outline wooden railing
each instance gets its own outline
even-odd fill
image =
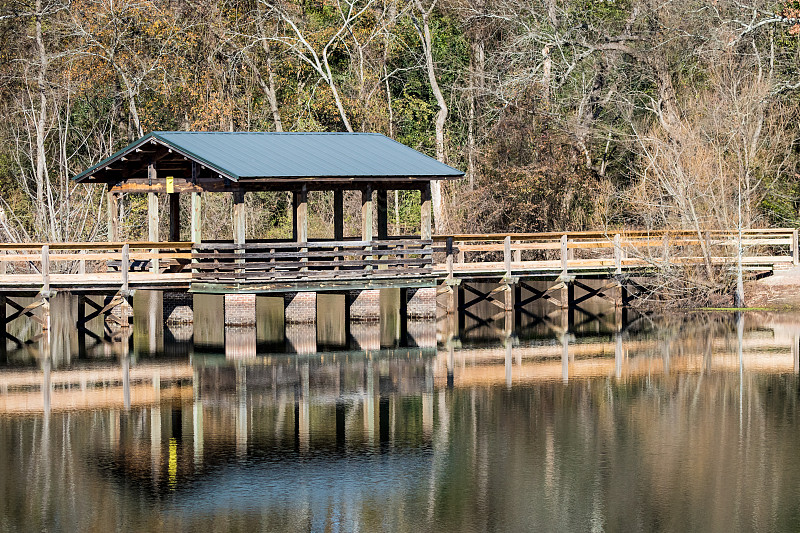
[[[352,279],[362,277],[378,278],[385,277],[414,277],[432,272],[432,241],[410,238],[367,241],[325,241],[301,243],[289,242],[250,242],[242,244],[222,243],[202,243],[194,246],[192,254],[192,280],[205,282],[285,280],[300,279]]]
[[[564,275],[570,270],[601,269],[619,273],[625,269],[663,266],[667,264],[702,264],[707,260],[715,264],[734,264],[739,244],[739,231],[710,230],[699,233],[690,230],[670,231],[656,231],[629,230],[616,232],[570,232],[438,235],[434,237],[435,271],[445,271],[449,277],[460,271],[470,271],[482,268],[501,270],[510,278],[513,270],[542,270],[561,271]],[[800,263],[798,251],[798,230],[790,228],[742,229],[741,242],[744,268],[758,268],[777,264],[790,265]]]
[[[117,284],[126,291],[130,276],[148,272],[148,278],[167,278],[172,273],[187,272],[191,259],[191,242],[121,242],[75,243],[63,242],[59,243],[0,243],[0,284],[28,284],[49,290],[51,283],[68,284],[72,282],[88,282],[92,280],[100,282]]]
[[[196,245],[186,242],[28,243],[0,243],[0,285],[40,287],[49,290],[52,281],[66,287],[73,281],[86,284],[94,280],[127,288],[130,277],[150,281],[184,278],[199,282],[377,278],[412,278],[435,273],[451,277],[460,272],[489,271],[510,277],[517,271],[532,270],[558,272],[565,276],[569,271],[596,270],[612,273],[671,264],[691,264],[709,261],[719,265],[734,264],[739,243],[738,231],[703,231],[700,237],[695,231],[621,231],[617,233],[590,232],[437,235],[431,241],[407,236],[372,241],[248,242],[242,245],[228,242],[206,242]],[[743,229],[741,241],[744,268],[758,269],[799,264],[797,229]]]

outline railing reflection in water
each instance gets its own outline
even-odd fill
[[[98,475],[107,483],[160,498],[172,494],[213,507],[202,495],[220,490],[223,505],[236,506],[225,491],[226,480],[238,487],[262,476],[272,480],[260,486],[268,496],[280,499],[279,483],[295,484],[299,471],[335,488],[375,486],[358,484],[361,476],[390,493],[429,492],[434,503],[452,475],[443,464],[461,465],[476,476],[469,479],[475,509],[485,508],[491,498],[488,479],[499,481],[489,468],[487,436],[476,429],[487,418],[498,421],[513,440],[522,438],[510,416],[540,420],[541,413],[571,405],[571,394],[601,404],[619,391],[636,391],[645,382],[671,391],[675,398],[685,398],[703,377],[716,385],[705,393],[707,402],[736,394],[741,407],[746,398],[744,387],[758,388],[765,377],[797,373],[800,321],[791,316],[774,314],[642,315],[611,309],[542,312],[521,322],[514,316],[481,322],[466,320],[464,329],[451,329],[458,321],[423,322],[407,324],[408,337],[401,342],[394,333],[403,329],[386,317],[379,323],[351,324],[346,336],[334,325],[276,325],[236,330],[200,316],[196,325],[157,330],[158,300],[140,299],[131,336],[112,331],[106,341],[86,341],[86,351],[57,317],[48,335],[33,334],[21,350],[12,350],[0,376],[0,419],[5,434],[24,435],[22,447],[2,460],[9,465],[16,453],[48,462],[51,453],[79,450],[91,459],[89,473],[78,471],[50,482],[63,488]],[[561,456],[557,444],[564,437],[551,422],[545,422],[541,470],[554,488],[568,458]],[[315,503],[308,512],[319,519],[318,496],[300,491],[297,497]],[[396,487],[380,485],[381,480],[407,479]],[[361,458],[386,457],[366,467]],[[294,470],[302,457],[306,470]],[[499,412],[502,397],[509,413]],[[199,326],[216,329],[197,334]],[[331,461],[343,470],[330,471]]]

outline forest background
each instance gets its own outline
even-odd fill
[[[630,227],[703,229],[799,224],[800,184],[798,177],[798,92],[800,88],[800,2],[609,0],[252,0],[1,0],[0,19],[0,241],[80,241],[106,238],[104,190],[73,183],[71,177],[146,133],[153,130],[262,131],[378,131],[466,172],[466,177],[433,190],[436,232],[531,231]],[[262,236],[290,235],[289,200],[284,193],[248,194],[249,235]],[[123,201],[122,235],[132,240],[145,237],[146,201],[134,194]],[[230,235],[229,197],[221,195],[206,202],[204,214],[208,237]],[[418,225],[418,208],[412,193],[397,193],[389,209],[395,233]],[[310,200],[312,232],[325,232],[332,216],[331,197],[317,192]]]

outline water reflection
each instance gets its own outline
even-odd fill
[[[477,318],[444,316],[437,322],[399,323],[389,296],[380,323],[345,323],[331,311],[316,326],[284,324],[277,301],[259,298],[256,328],[236,328],[222,324],[210,298],[191,326],[162,327],[157,293],[135,298],[133,330],[107,331],[102,321],[88,322],[83,342],[73,322],[78,303],[65,298],[48,333],[19,324],[0,373],[0,517],[3,530],[46,529],[193,530],[197,529],[338,530],[650,530],[797,529],[796,498],[800,484],[800,462],[797,458],[800,318],[770,313],[642,315],[604,308],[577,309],[571,313],[541,308],[498,316],[476,310]],[[319,304],[336,308],[336,297]]]

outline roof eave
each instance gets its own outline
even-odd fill
[[[122,158],[141,147],[149,142],[153,143],[157,143],[185,157],[211,169],[222,177],[235,182],[239,180],[239,176],[234,173],[222,168],[191,152],[160,137],[157,132],[151,132],[116,152],[107,158],[97,163],[81,173],[72,178],[73,180],[80,183],[90,181],[95,173],[112,164],[117,162]]]

